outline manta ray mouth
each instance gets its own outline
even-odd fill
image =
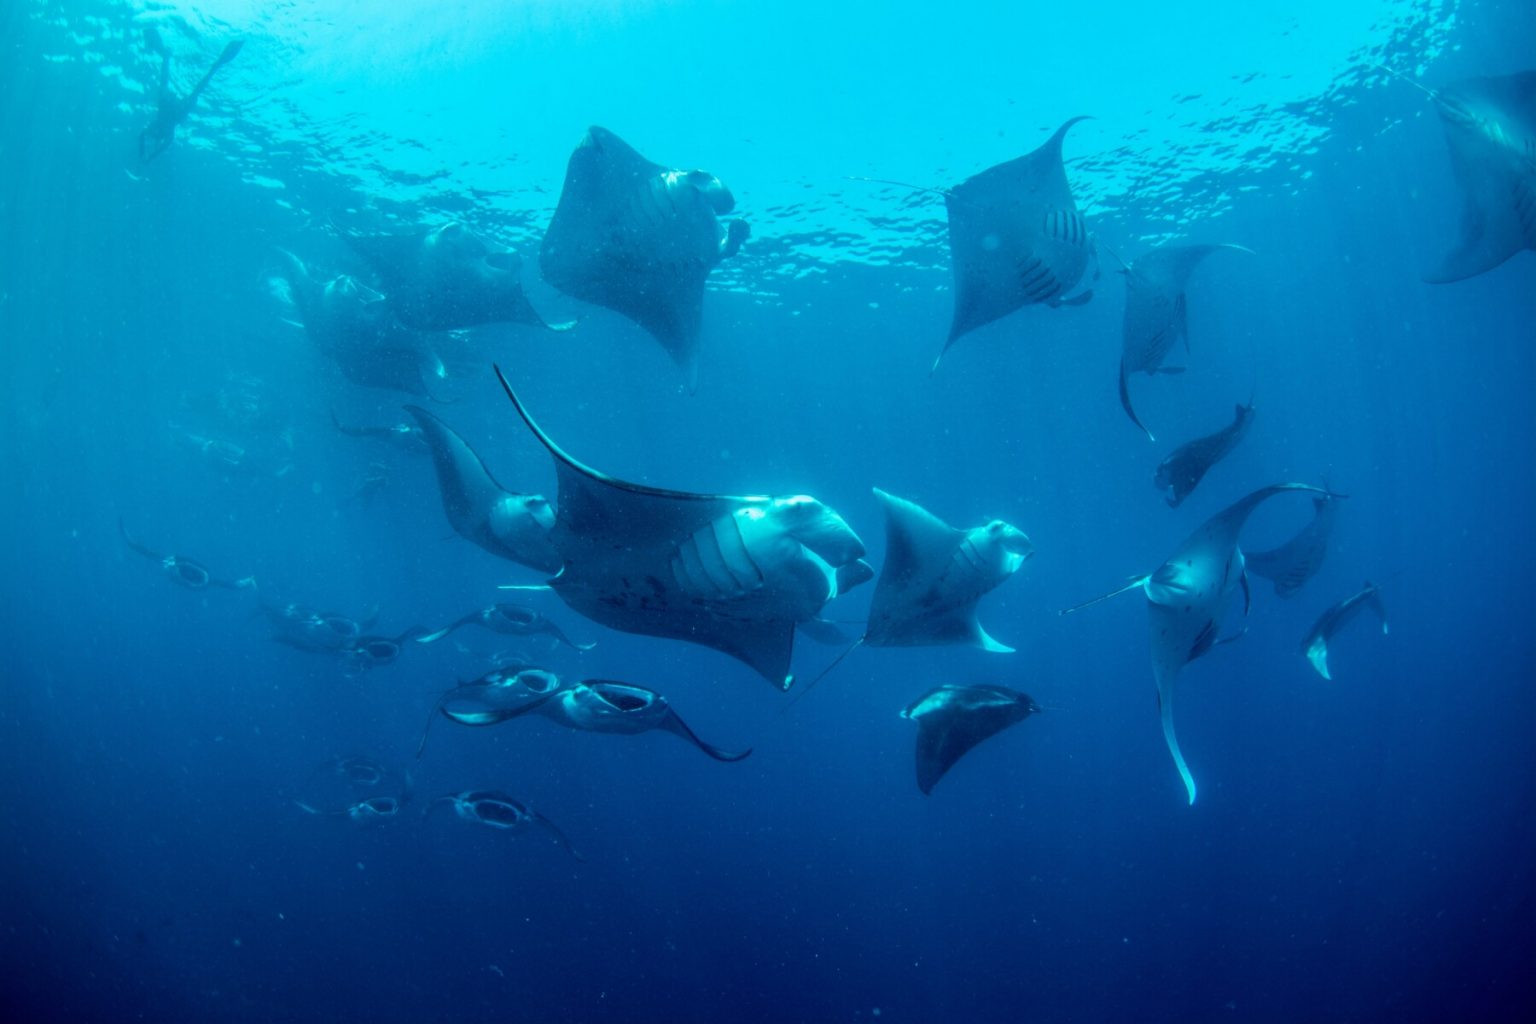
[[[652,705],[655,699],[653,696],[634,689],[611,686],[593,686],[592,690],[596,696],[611,708],[626,713],[642,710]]]

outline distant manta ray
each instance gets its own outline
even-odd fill
[[[592,126],[570,157],[560,199],[542,244],[539,262],[544,278],[553,286],[578,299],[611,309],[639,324],[656,338],[686,375],[690,391],[697,385],[697,345],[701,329],[704,283],[713,267],[738,251],[750,231],[745,220],[719,221],[734,208],[734,197],[719,179],[706,171],[671,169],[649,160],[609,130]]]
[[[1078,305],[1091,299],[1091,290],[1071,298],[1065,296],[1081,282],[1094,251],[1092,238],[1069,186],[1062,160],[1062,141],[1070,128],[1087,117],[1072,117],[1044,143],[1031,153],[975,174],[950,190],[936,190],[945,196],[955,287],[955,304],[950,332],[933,369],[960,336],[1031,304]]]
[[[453,221],[434,228],[421,228],[406,234],[361,234],[339,229],[345,241],[374,268],[381,280],[389,304],[401,322],[415,329],[429,331],[458,329],[496,322],[509,322],[564,331],[574,324],[549,324],[535,311],[521,285],[521,259],[510,249],[493,247],[464,225]]]
[[[1119,372],[1119,396],[1123,409],[1134,424],[1155,441],[1153,434],[1142,422],[1133,408],[1129,391],[1129,378],[1132,373],[1167,374],[1183,372],[1184,367],[1167,367],[1164,362],[1174,345],[1182,339],[1188,352],[1188,333],[1185,288],[1192,273],[1209,254],[1224,249],[1252,254],[1251,250],[1235,244],[1162,245],[1144,254],[1122,269],[1128,287],[1123,323],[1122,353]]]
[[[1332,680],[1328,664],[1328,644],[1334,635],[1367,608],[1375,612],[1380,621],[1382,634],[1390,633],[1386,611],[1380,596],[1380,586],[1367,580],[1361,591],[1324,611],[1301,644],[1301,652],[1324,680]]]
[[[1259,552],[1245,552],[1247,568],[1254,574],[1273,581],[1275,593],[1281,598],[1290,598],[1320,570],[1325,558],[1341,495],[1328,495],[1314,498],[1314,518],[1288,541],[1275,549]]]
[[[916,748],[916,773],[918,788],[928,796],[936,784],[964,755],[984,740],[1042,710],[1029,695],[999,686],[945,686],[934,689],[905,708],[900,716],[918,723],[919,732]]]
[[[1179,747],[1174,728],[1173,701],[1177,679],[1183,667],[1236,636],[1220,637],[1220,629],[1230,597],[1241,587],[1246,615],[1251,600],[1243,554],[1238,545],[1239,533],[1253,511],[1270,497],[1289,492],[1328,493],[1319,488],[1299,483],[1284,483],[1259,489],[1215,515],[1195,530],[1169,559],[1152,574],[1137,577],[1111,593],[1061,612],[1065,615],[1134,589],[1142,589],[1147,599],[1154,675],[1165,743],[1186,788],[1190,805],[1195,802],[1196,784]]]
[[[1522,250],[1536,249],[1536,70],[1463,80],[1432,91],[1397,71],[1381,69],[1426,92],[1435,103],[1443,125],[1455,177],[1463,195],[1462,236],[1438,268],[1423,277],[1427,283],[1453,283],[1494,269]]]

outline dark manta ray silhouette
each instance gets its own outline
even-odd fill
[[[1361,591],[1326,610],[1318,619],[1301,644],[1301,652],[1324,680],[1332,680],[1328,665],[1328,643],[1337,632],[1368,608],[1374,611],[1380,620],[1382,634],[1390,632],[1386,612],[1380,596],[1380,586],[1366,580]]]
[[[497,725],[536,709],[561,689],[563,684],[555,674],[517,662],[500,665],[471,683],[459,685],[444,693],[434,705],[426,723],[416,753],[417,759],[421,757],[433,722],[441,715],[459,724],[478,727]]]
[[[120,517],[119,526],[121,537],[130,550],[157,563],[168,578],[180,585],[195,590],[203,590],[212,587],[231,589],[255,589],[256,581],[251,577],[245,577],[232,582],[214,577],[209,569],[196,560],[177,554],[162,554],[144,546],[131,535]]]
[[[539,713],[571,729],[612,734],[635,734],[659,729],[673,734],[691,743],[711,758],[726,762],[740,761],[750,755],[751,749],[736,753],[728,753],[700,739],[659,692],[619,681],[593,679],[565,688],[537,707]]]
[[[572,846],[563,832],[548,819],[521,802],[500,791],[481,791],[477,790],[451,794],[435,799],[428,805],[425,814],[429,815],[437,806],[450,805],[460,820],[502,831],[513,832],[519,831],[530,825],[536,824],[547,830],[576,861],[585,860]]]
[[[1183,667],[1211,650],[1215,645],[1237,637],[1220,637],[1220,628],[1231,595],[1241,586],[1246,614],[1251,600],[1242,552],[1238,546],[1239,533],[1254,509],[1273,496],[1289,492],[1329,493],[1317,487],[1296,483],[1272,485],[1254,492],[1210,518],[1185,540],[1175,554],[1152,574],[1138,577],[1107,595],[1063,611],[1063,615],[1136,588],[1143,588],[1148,602],[1153,668],[1165,741],[1193,804],[1197,788],[1178,745],[1173,723],[1173,697],[1178,676]]]
[[[1472,277],[1497,267],[1522,250],[1536,249],[1536,71],[1523,71],[1508,75],[1466,79],[1437,90],[1423,89],[1433,99],[1441,117],[1454,174],[1463,195],[1461,238],[1439,267],[1424,277],[1427,283],[1449,283]],[[1424,87],[1398,73],[1384,69],[1417,87]]]
[[[584,652],[596,647],[595,643],[577,643],[571,640],[558,625],[539,612],[515,604],[498,603],[471,613],[435,631],[416,637],[419,643],[430,643],[440,639],[462,626],[474,624],[503,635],[520,636],[547,636],[576,650]]]
[[[1156,440],[1134,411],[1129,393],[1128,378],[1133,373],[1183,373],[1183,367],[1167,367],[1164,362],[1173,346],[1181,339],[1188,346],[1185,288],[1194,269],[1211,253],[1225,249],[1252,254],[1251,250],[1232,244],[1204,244],[1200,245],[1167,245],[1153,249],[1122,269],[1128,287],[1123,324],[1122,354],[1119,371],[1119,397],[1124,410],[1133,423],[1147,434],[1149,440]]]
[[[426,382],[429,377],[443,377],[442,366],[421,334],[401,324],[387,307],[384,296],[345,274],[322,284],[315,281],[304,264],[295,255],[279,249],[283,260],[281,276],[287,280],[306,332],[321,354],[333,361],[348,380],[365,387],[393,390],[436,400]]]
[[[919,730],[916,748],[916,774],[918,786],[926,796],[953,765],[978,744],[1008,727],[1042,710],[1028,695],[999,686],[945,686],[935,688],[905,708],[900,715],[917,723]]]
[[[544,572],[559,572],[562,562],[548,535],[556,520],[548,501],[543,495],[511,493],[496,482],[483,462],[462,438],[431,412],[415,406],[405,407],[417,420],[431,453],[447,518],[455,532],[492,554]]]
[[[1290,598],[1319,571],[1326,556],[1340,496],[1327,495],[1314,499],[1314,517],[1304,528],[1280,547],[1265,552],[1246,552],[1246,566],[1253,574],[1273,581],[1275,593],[1282,598]]]
[[[342,231],[343,238],[377,272],[393,312],[406,326],[427,331],[458,329],[496,322],[510,322],[564,331],[574,324],[549,325],[533,308],[521,285],[521,260],[513,250],[493,247],[461,223],[451,222],[435,228],[425,228],[406,234],[358,234]]]
[[[1210,469],[1229,454],[1244,437],[1251,423],[1255,410],[1251,401],[1249,405],[1236,405],[1233,423],[1215,433],[1188,442],[1176,449],[1158,465],[1154,478],[1154,486],[1162,493],[1168,506],[1176,508],[1193,492]]]
[[[705,171],[671,169],[650,161],[609,130],[592,126],[570,157],[560,199],[542,244],[539,263],[546,282],[574,297],[612,310],[634,321],[654,335],[687,376],[690,390],[697,384],[697,342],[701,327],[704,282],[715,265],[736,253],[749,233],[746,221],[734,220],[724,226],[718,218],[733,210],[734,197],[719,179]]]
[[[565,567],[548,584],[568,606],[593,621],[624,632],[682,640],[710,647],[741,660],[783,690],[793,683],[789,670],[796,624],[814,619],[827,602],[871,575],[860,539],[835,512],[810,497],[722,496],[666,490],[621,481],[588,468],[567,455],[538,427],[498,367],[496,373],[516,411],[554,460],[558,483],[557,514],[550,538]]]
[[[1063,298],[1082,280],[1095,247],[1068,184],[1061,156],[1063,138],[1073,125],[1088,118],[1078,117],[1066,121],[1044,144],[1031,153],[979,173],[941,194],[945,194],[956,296],[951,330],[935,365],[960,336],[1030,304],[1081,304],[1091,298],[1091,290],[1070,299]]]
[[[164,152],[174,141],[176,127],[189,115],[216,72],[236,57],[243,45],[243,40],[230,41],[209,69],[187,95],[178,98],[172,90],[170,80],[171,53],[153,26],[145,30],[146,44],[162,59],[157,91],[157,108],[153,119],[142,131],[138,140],[140,161],[148,162]]]

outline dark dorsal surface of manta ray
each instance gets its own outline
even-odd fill
[[[681,640],[713,648],[743,661],[782,690],[793,684],[789,670],[796,624],[814,619],[827,602],[873,574],[862,560],[864,545],[838,514],[811,497],[721,496],[666,490],[621,481],[588,468],[565,453],[540,429],[497,367],[498,377],[518,414],[554,459],[558,481],[557,516],[550,537],[565,566],[549,585],[569,607],[597,623],[624,632]]]
[[[545,280],[567,294],[626,316],[653,334],[687,376],[690,388],[695,385],[705,279],[715,265],[738,250],[749,232],[745,220],[719,221],[735,207],[733,195],[717,177],[705,171],[672,169],[650,161],[609,130],[592,126],[570,157],[560,199],[541,246],[540,265]]]
[[[431,801],[425,813],[430,814],[437,806],[450,805],[458,818],[463,821],[505,832],[518,832],[531,825],[537,825],[545,829],[574,858],[580,861],[585,859],[577,852],[563,832],[544,816],[503,792],[495,790],[473,790],[443,796]]]
[[[1320,569],[1325,559],[1339,504],[1339,496],[1325,495],[1314,499],[1314,514],[1312,520],[1289,540],[1279,547],[1264,552],[1245,552],[1247,568],[1255,575],[1271,580],[1278,597],[1289,598],[1302,588]]]
[[[385,296],[345,274],[322,284],[314,279],[305,265],[295,255],[279,249],[282,265],[279,274],[286,280],[306,333],[318,351],[334,363],[346,379],[359,386],[396,391],[436,400],[427,383],[446,374],[424,335],[401,324],[386,305]]]
[[[461,223],[451,222],[435,228],[424,228],[407,234],[358,234],[342,231],[343,238],[377,273],[390,306],[402,323],[419,330],[432,331],[459,329],[497,322],[507,322],[563,330],[572,324],[550,325],[536,312],[524,292],[521,281],[521,260],[513,250],[493,247]]]
[[[751,754],[751,748],[735,753],[728,753],[700,739],[659,692],[631,684],[610,680],[591,679],[563,689],[538,707],[539,713],[571,729],[614,734],[635,734],[659,729],[684,739],[712,758],[725,762],[739,761]]]
[[[1070,118],[1036,151],[978,173],[945,192],[956,297],[951,328],[940,358],[961,335],[1032,304],[1079,304],[1091,297],[1091,291],[1071,299],[1064,298],[1083,278],[1093,252],[1093,242],[1069,186],[1062,160],[1062,142],[1069,129],[1085,117]]]
[[[917,723],[919,731],[916,747],[916,773],[918,788],[928,796],[936,784],[963,756],[984,740],[1042,710],[1028,695],[1004,687],[987,685],[969,686],[943,685],[932,690],[905,708],[900,715]]]
[[[557,519],[543,495],[512,493],[498,484],[480,458],[461,437],[436,416],[421,407],[409,406],[405,409],[415,417],[428,444],[440,487],[445,512],[454,532],[493,554],[546,573],[559,572],[562,563],[549,535]]]
[[[478,727],[497,725],[537,709],[563,688],[564,684],[555,674],[517,662],[501,665],[468,684],[462,684],[445,692],[433,706],[419,742],[416,757],[421,758],[432,724],[439,715],[462,725]]]
[[[256,581],[252,576],[230,581],[215,577],[208,568],[196,560],[177,554],[163,554],[148,548],[139,542],[129,533],[121,517],[119,523],[120,534],[127,547],[134,552],[158,564],[165,575],[173,582],[193,590],[204,590],[211,587],[229,589],[255,589]]]
[[[1462,225],[1458,242],[1441,264],[1424,278],[1428,283],[1449,283],[1472,277],[1497,267],[1522,250],[1536,250],[1536,70],[1506,75],[1467,79],[1430,92],[1440,113],[1454,174],[1463,197]]]
[[[1122,270],[1128,288],[1123,321],[1122,350],[1119,372],[1119,397],[1126,415],[1152,440],[1156,440],[1134,411],[1129,392],[1129,378],[1132,373],[1165,374],[1182,372],[1184,367],[1166,367],[1165,360],[1176,343],[1182,340],[1188,350],[1187,315],[1185,289],[1192,272],[1211,253],[1224,249],[1251,254],[1251,250],[1232,244],[1162,245],[1139,257]]]
[[[1386,611],[1380,596],[1380,586],[1366,580],[1361,591],[1324,611],[1302,642],[1300,651],[1323,679],[1332,681],[1328,663],[1328,643],[1337,632],[1368,608],[1378,616],[1383,634],[1388,634],[1389,628]]]
[[[1245,436],[1253,419],[1255,408],[1251,402],[1246,405],[1236,405],[1233,423],[1216,432],[1185,443],[1176,449],[1159,464],[1154,476],[1154,485],[1163,495],[1169,507],[1176,508],[1193,492],[1210,469],[1229,454]]]
[[[460,627],[473,624],[503,635],[528,637],[535,636],[547,636],[578,651],[586,652],[596,646],[595,642],[579,643],[572,641],[557,624],[539,612],[516,604],[498,603],[471,613],[437,630],[415,637],[418,643],[431,643],[443,638]]]
[[[176,127],[186,119],[217,71],[236,57],[243,46],[243,40],[235,40],[226,44],[220,55],[196,84],[185,96],[177,96],[171,87],[171,53],[153,26],[145,30],[146,43],[161,60],[156,98],[157,108],[153,119],[142,131],[138,140],[139,157],[142,162],[151,161],[165,151],[174,142]]]
[[[1144,591],[1148,604],[1152,661],[1165,742],[1193,805],[1197,788],[1180,749],[1174,729],[1173,709],[1176,683],[1182,667],[1209,652],[1217,644],[1237,637],[1220,637],[1220,628],[1232,596],[1240,586],[1244,594],[1246,615],[1250,596],[1243,555],[1238,545],[1240,531],[1256,507],[1276,495],[1293,492],[1328,493],[1319,488],[1299,483],[1284,483],[1259,489],[1213,516],[1193,532],[1164,564],[1150,575],[1138,577],[1105,598],[1138,588]],[[1099,598],[1065,611],[1077,610],[1105,599]]]
[[[874,592],[863,642],[871,646],[969,645],[995,652],[1010,652],[1014,649],[995,641],[979,624],[976,609],[980,598],[1014,574],[1035,551],[1024,532],[998,519],[968,530],[956,529],[914,503],[875,488],[874,493],[886,510],[887,532],[886,556]]]

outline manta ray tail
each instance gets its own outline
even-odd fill
[[[573,847],[568,838],[554,823],[538,812],[531,812],[534,820],[551,833],[555,840],[559,842],[574,859],[581,862],[585,862],[585,858]]]
[[[442,711],[448,695],[444,694],[435,702],[423,729],[416,753],[416,759],[420,760],[423,755],[426,742],[432,725]]]
[[[724,762],[734,762],[742,760],[752,753],[752,747],[738,753],[726,752],[702,740],[673,710],[668,715],[662,728],[692,743],[711,758]]]
[[[1118,385],[1119,397],[1122,408],[1133,423],[1146,434],[1149,441],[1155,442],[1155,438],[1151,431],[1143,424],[1134,410],[1131,400],[1128,387],[1128,375],[1123,358],[1120,365]]]
[[[843,650],[838,656],[819,673],[787,703],[780,713],[781,715],[786,713],[791,709],[810,692],[850,654],[864,642],[864,638],[860,637]]]
[[[1084,609],[1145,585],[1150,579],[1150,575],[1134,576],[1124,585],[1108,593],[1104,594],[1082,603],[1059,611],[1058,615],[1067,615]]]
[[[1160,715],[1165,742],[1187,791],[1189,804],[1193,806],[1196,796],[1196,785],[1183,756],[1175,733],[1172,704],[1172,690],[1159,696]]]

